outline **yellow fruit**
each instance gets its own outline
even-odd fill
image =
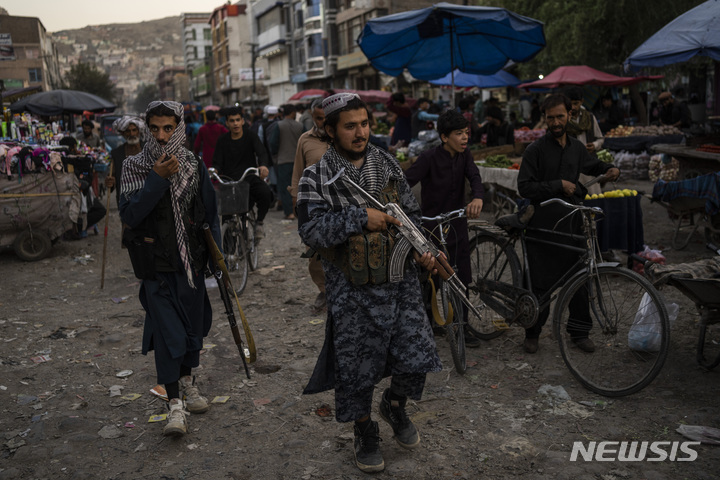
[[[593,194],[592,196],[591,194],[591,199],[597,199],[598,197],[598,195],[597,194]]]
[[[590,195],[586,194],[585,199],[585,200],[589,200],[591,199]]]
[[[627,189],[623,189],[622,191],[625,196],[631,196],[632,194],[631,190]]]
[[[632,192],[633,196],[637,196],[638,195],[638,191],[636,190],[632,190]]]
[[[605,198],[605,194],[601,193],[602,194],[599,194],[598,193],[597,198]]]

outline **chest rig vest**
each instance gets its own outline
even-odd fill
[[[363,285],[368,284],[379,285],[389,281],[389,274],[390,258],[396,243],[395,236],[388,231],[372,232],[363,228],[363,233],[351,236],[343,243],[330,248],[317,248],[318,253],[325,259],[340,269],[348,280],[355,285]],[[399,203],[399,195],[395,180],[391,179],[388,184],[380,193],[378,199],[382,203]]]

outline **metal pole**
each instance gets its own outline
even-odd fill
[[[252,57],[251,61],[252,75],[252,110],[254,114],[256,106],[256,74],[255,70],[256,60],[256,52],[257,44],[250,44],[251,48],[251,53]]]

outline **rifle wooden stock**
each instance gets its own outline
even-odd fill
[[[209,225],[204,224],[203,228],[206,240],[215,269],[214,274],[217,281],[221,296],[234,340],[240,354],[247,377],[250,378],[249,368],[247,364],[255,362],[257,357],[256,349],[254,341],[249,325],[239,302],[236,292],[232,286],[224,258],[213,237]],[[249,355],[246,355],[243,346],[243,342],[233,310],[233,306],[230,291],[234,297],[236,305],[240,316],[248,346]]]

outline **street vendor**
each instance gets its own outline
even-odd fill
[[[568,134],[569,115],[572,110],[571,100],[563,94],[554,94],[546,98],[541,107],[549,130],[545,136],[529,145],[524,153],[518,176],[518,191],[523,198],[529,199],[534,206],[535,212],[529,223],[527,249],[533,292],[538,297],[544,293],[576,262],[579,255],[566,249],[532,241],[532,238],[577,246],[583,248],[586,240],[579,241],[567,240],[562,233],[582,234],[581,216],[574,215],[556,227],[556,223],[569,213],[568,208],[558,205],[540,207],[540,203],[551,198],[559,198],[571,204],[581,204],[587,192],[579,179],[581,173],[595,176],[605,174],[611,181],[616,179],[620,173],[618,169],[591,156],[585,144]],[[576,319],[576,330],[568,332],[578,348],[589,353],[594,351],[595,347],[589,336],[591,322],[588,310],[587,290],[581,288],[570,303],[570,315]],[[537,323],[526,331],[524,350],[531,354],[537,352],[541,330],[549,315],[549,306],[539,312]],[[534,232],[532,228],[555,230],[559,233]]]
[[[169,402],[169,412],[163,434],[178,436],[187,433],[187,413],[205,413],[209,408],[208,400],[201,395],[191,370],[198,367],[204,338],[211,328],[212,312],[204,281],[204,272],[208,257],[203,231],[203,224],[209,224],[216,243],[221,246],[219,221],[215,193],[205,166],[194,154],[185,148],[185,129],[182,104],[176,102],[154,101],[147,107],[146,118],[149,134],[141,152],[125,160],[121,180],[120,216],[128,226],[123,233],[123,241],[128,249],[136,276],[142,279],[139,296],[146,313],[142,344],[142,354],[154,350],[157,382],[164,385]]]
[[[78,142],[82,142],[89,147],[94,148],[102,148],[103,144],[102,141],[98,135],[94,133],[94,123],[90,120],[87,119],[82,121],[81,128],[82,126],[82,132],[75,137]]]
[[[567,124],[567,133],[584,144],[588,152],[594,157],[601,149],[604,142],[604,137],[597,120],[594,115],[583,106],[584,100],[583,88],[577,86],[566,87],[564,93],[571,101],[572,109],[570,117]],[[600,194],[602,191],[600,185],[596,183],[588,188],[589,195],[596,194]],[[580,183],[586,184],[593,178],[581,173],[580,178]]]
[[[429,252],[405,263],[404,277],[398,282],[388,282],[389,257],[392,248],[388,226],[400,221],[380,210],[369,207],[363,197],[345,184],[341,178],[330,184],[330,180],[341,171],[381,202],[395,201],[419,227],[420,209],[397,162],[390,154],[369,144],[369,114],[367,105],[355,93],[339,93],[326,98],[322,103],[326,118],[324,128],[331,141],[330,147],[319,162],[305,169],[298,188],[297,206],[300,235],[304,243],[320,252],[326,277],[327,315],[325,342],[311,379],[304,393],[309,394],[335,389],[336,419],[341,422],[354,422],[354,448],[356,465],[362,472],[380,472],[385,466],[380,449],[379,426],[371,417],[374,386],[386,376],[392,375],[390,387],[383,392],[378,413],[392,428],[396,442],[403,448],[416,449],[421,438],[405,410],[407,399],[421,399],[427,372],[440,371],[441,366],[431,328],[424,311],[416,262],[425,269],[433,270],[435,260]],[[361,245],[377,245],[361,257],[356,254]]]
[[[660,124],[673,126],[679,129],[689,128],[692,122],[690,110],[685,102],[677,102],[673,95],[668,91],[664,91],[657,97],[661,105],[660,116]]]

